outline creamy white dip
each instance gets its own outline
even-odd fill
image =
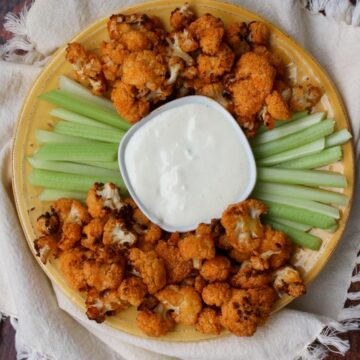
[[[224,113],[206,105],[193,103],[169,109],[159,114],[137,130],[129,140],[125,149],[124,159],[128,178],[134,192],[147,212],[154,216],[168,228],[175,228],[179,230],[186,228],[193,227],[202,222],[208,223],[212,218],[219,218],[226,207],[230,204],[238,201],[250,182],[250,161],[245,150],[244,142],[240,139],[238,130],[230,120],[224,118]]]

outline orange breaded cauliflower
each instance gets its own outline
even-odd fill
[[[220,321],[222,325],[228,330],[238,336],[250,336],[255,333],[257,326],[262,325],[268,317],[270,313],[272,305],[276,299],[276,293],[271,287],[267,286],[259,289],[239,290],[237,289],[232,289],[232,296],[230,300],[222,305]]]
[[[105,42],[105,41],[100,44],[100,48],[102,53],[101,59],[102,63],[102,69],[105,77],[108,81],[112,82],[116,81],[117,78],[121,76],[121,65],[126,57],[129,53],[129,52],[124,45],[114,40],[110,40],[109,42]]]
[[[36,223],[36,229],[40,234],[45,235],[49,235],[53,234],[57,232],[59,228],[59,219],[55,212],[51,212],[53,213],[46,212],[46,213],[38,217]]]
[[[195,325],[196,330],[204,334],[214,334],[219,335],[221,331],[222,327],[220,321],[220,317],[216,310],[213,309],[208,307],[205,307],[200,313],[198,317],[197,323]]]
[[[228,283],[220,282],[215,282],[204,287],[202,294],[203,301],[208,305],[211,306],[217,306],[219,307],[224,303],[230,300],[231,296],[231,289]]]
[[[135,123],[148,114],[150,110],[150,102],[143,97],[138,96],[138,91],[135,86],[130,85],[126,84],[120,80],[117,80],[115,84],[111,93],[111,98],[118,113],[126,120],[131,123]]]
[[[246,260],[250,259],[251,255],[251,253],[249,252],[243,253],[245,252],[240,252],[234,248],[229,251],[228,252],[229,257],[239,263],[241,263],[245,261]]]
[[[206,280],[203,277],[199,275],[195,277],[193,287],[194,285],[195,290],[199,292],[199,293],[203,293],[202,292],[204,288],[207,284]]]
[[[210,282],[221,281],[225,281],[228,277],[230,273],[231,268],[231,264],[228,258],[220,255],[217,255],[213,258],[205,261],[202,265],[200,269],[200,275],[206,280]]]
[[[225,40],[230,46],[236,55],[241,55],[251,50],[249,43],[247,42],[247,38],[249,31],[246,22],[236,22],[230,24],[225,30],[225,37],[224,35]]]
[[[202,303],[201,298],[198,292],[192,287],[188,286],[169,285],[162,290],[161,290],[155,294],[156,297],[163,305],[168,311],[172,311],[172,315],[174,319],[177,323],[181,323],[187,325],[192,325],[196,323],[198,315],[202,308]]]
[[[199,42],[201,50],[206,54],[210,55],[214,55],[219,50],[225,30],[224,25],[221,19],[217,18],[210,14],[204,14],[196,20],[190,24],[187,28]]]
[[[104,228],[105,222],[103,218],[93,218],[87,225],[83,227],[82,232],[83,235],[81,239],[81,245],[91,250],[95,250],[96,246],[97,243],[101,242],[102,237]]]
[[[248,26],[249,31],[248,40],[253,43],[257,44],[266,45],[269,41],[270,35],[270,31],[266,25],[262,22],[258,21],[253,21],[255,22],[251,22]]]
[[[137,237],[135,233],[129,230],[126,225],[124,220],[120,218],[116,218],[111,216],[106,223],[104,227],[102,240],[104,245],[115,245],[119,250],[123,250],[133,246],[137,242]]]
[[[177,31],[182,29],[186,27],[197,18],[196,17],[194,13],[190,8],[190,5],[186,2],[180,7],[175,8],[171,13],[170,18],[170,24],[173,29]]]
[[[290,107],[292,111],[301,111],[307,109],[309,109],[317,104],[320,100],[322,96],[322,91],[317,87],[309,84],[307,85],[299,85],[292,88],[292,94],[289,103]]]
[[[135,209],[133,215],[133,219],[135,223],[133,225],[135,232],[139,235],[146,241],[154,244],[155,243],[160,239],[162,235],[162,231],[159,226],[158,226],[150,221],[141,211],[139,208]]]
[[[286,73],[286,67],[284,62],[281,56],[275,52],[274,51],[270,51],[266,46],[260,45],[255,45],[257,46],[253,46],[252,51],[257,54],[265,57],[271,65],[275,68],[277,76],[278,77],[285,77]]]
[[[260,288],[267,285],[271,282],[271,276],[270,272],[260,270],[256,270],[252,265],[250,261],[244,261],[241,266],[239,271],[235,275],[231,277],[230,282],[231,285],[236,288],[241,288],[245,289],[254,288]]]
[[[91,88],[92,93],[96,95],[100,95],[104,93],[107,89],[107,85],[106,80],[102,71],[102,66],[100,58],[94,53],[90,53],[85,50],[81,44],[77,43],[69,43],[66,49],[66,60],[71,63],[79,80],[83,80],[88,82]]]
[[[129,255],[129,259],[134,267],[140,274],[144,282],[147,286],[149,293],[153,294],[164,287],[166,284],[166,271],[164,261],[158,257],[155,251],[144,252],[136,248],[131,248]]]
[[[226,232],[226,234],[229,239],[231,245],[240,252],[245,253],[250,253],[258,248],[261,242],[261,239],[263,235],[263,228],[260,219],[260,215],[266,213],[267,210],[265,205],[259,201],[254,199],[249,199],[240,203],[231,205],[223,212],[221,222]]]
[[[58,243],[54,236],[50,235],[43,235],[45,236],[41,236],[35,240],[34,241],[34,246],[36,253],[36,254],[40,259],[43,264],[46,264],[49,258],[52,257],[57,257],[59,250]]]
[[[163,56],[170,57],[177,57],[183,60],[187,66],[192,66],[194,63],[194,59],[185,51],[187,47],[196,49],[197,42],[193,39],[192,34],[186,35],[185,31],[181,32],[176,32],[170,33],[166,39],[167,45],[161,52]],[[192,42],[186,45],[186,41],[190,41]],[[181,48],[184,46],[184,49]]]
[[[72,248],[81,240],[82,228],[80,224],[76,223],[69,222],[65,222],[62,227],[61,239],[60,240],[58,244],[59,248],[62,250],[68,250]]]
[[[201,260],[206,259],[212,259],[215,255],[215,245],[214,240],[212,236],[211,225],[201,224],[197,228],[195,234],[191,234],[186,236],[179,241],[179,248],[181,256],[186,260],[193,260],[193,266],[198,269],[200,268],[201,264]]]
[[[175,38],[174,37],[178,36],[178,42],[180,47],[183,52],[187,53],[192,52],[198,49],[199,45],[198,43],[192,35],[187,29],[182,30],[184,31],[180,31],[176,33],[178,35],[174,35],[171,37]]]
[[[298,297],[306,293],[306,291],[304,283],[298,271],[294,268],[290,266],[286,266],[277,270],[273,274],[274,277],[273,286],[280,296],[285,293],[293,297]]]
[[[122,208],[124,204],[121,200],[119,190],[115,184],[109,183],[104,184],[100,183],[95,183],[90,189],[87,194],[86,202],[90,215],[95,218],[102,218],[107,217],[110,213],[114,211],[118,211]]]
[[[147,292],[147,287],[141,278],[131,276],[131,277],[124,279],[121,284],[118,290],[119,295],[121,299],[131,305],[136,307],[140,305],[148,291]]]
[[[286,102],[283,98],[278,91],[274,91],[265,98],[265,102],[267,106],[267,110],[273,118],[277,119],[278,120],[288,120],[291,116],[291,112]]]

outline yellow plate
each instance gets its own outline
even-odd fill
[[[30,248],[34,255],[33,241],[36,237],[34,226],[37,217],[47,209],[50,204],[38,202],[37,196],[41,193],[41,188],[32,186],[27,181],[31,168],[25,159],[37,149],[34,133],[36,129],[51,129],[49,124],[55,122],[48,114],[53,106],[43,101],[39,101],[38,95],[57,87],[59,74],[71,75],[71,67],[65,61],[65,47],[57,51],[42,72],[34,84],[24,104],[18,120],[13,151],[13,186],[16,204],[20,220]],[[349,128],[349,124],[344,107],[339,95],[332,82],[324,71],[311,56],[289,37],[267,21],[244,9],[233,5],[216,1],[203,0],[189,1],[198,15],[208,12],[220,18],[227,24],[236,21],[247,21],[262,20],[268,25],[272,33],[272,43],[273,47],[280,50],[289,64],[294,63],[298,66],[293,74],[297,81],[302,81],[307,76],[321,87],[325,94],[320,108],[327,110],[329,114],[335,118],[337,128]],[[343,162],[333,165],[334,169],[346,175],[349,184],[343,191],[350,200],[349,205],[341,210],[341,217],[337,231],[329,236],[325,232],[317,231],[324,241],[320,251],[300,250],[295,254],[295,264],[300,267],[306,283],[313,280],[329,259],[340,239],[348,219],[353,191],[354,179],[354,160],[352,144],[348,142],[343,148],[344,153]],[[168,26],[169,13],[177,6],[181,5],[183,1],[168,1],[160,0],[134,6],[126,9],[121,9],[122,13],[142,12],[159,17]],[[57,284],[68,298],[85,312],[84,299],[80,294],[70,288],[56,266],[56,262],[52,262],[45,266],[37,259],[40,265],[52,281]],[[101,41],[107,38],[106,27],[107,18],[94,23],[79,34],[72,41],[82,42],[87,49],[96,49]],[[134,322],[136,309],[129,309],[114,317],[108,317],[107,324],[119,330],[138,336],[145,337],[137,328]],[[192,327],[178,326],[175,331],[165,336],[160,340],[183,341],[196,341],[214,337],[196,332]],[[284,297],[276,303],[275,312],[290,302],[291,297]]]

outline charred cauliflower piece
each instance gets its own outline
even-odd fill
[[[36,229],[40,234],[45,235],[49,235],[53,234],[57,232],[59,228],[59,219],[58,217],[55,213],[51,213],[47,212],[39,217],[38,218],[36,224]]]
[[[220,321],[220,317],[218,313],[214,309],[207,307],[205,307],[200,313],[198,317],[197,323],[195,325],[196,330],[204,334],[214,334],[219,335],[221,331],[222,327]]]
[[[290,266],[286,266],[275,271],[273,275],[274,277],[273,285],[275,289],[279,294],[280,296],[285,293],[293,297],[298,297],[305,294],[306,290],[304,283],[298,271],[294,268]]]
[[[281,95],[276,91],[274,91],[264,99],[267,107],[267,110],[272,117],[279,120],[286,120],[290,119],[291,115],[291,112],[286,102]]]
[[[292,111],[301,111],[307,109],[309,109],[317,104],[320,100],[322,96],[322,91],[318,87],[311,85],[299,85],[292,88],[292,95],[289,102],[290,107]]]
[[[202,296],[203,300],[207,305],[212,306],[217,306],[219,307],[224,303],[230,300],[231,296],[231,289],[228,283],[216,282],[203,287]]]
[[[230,273],[231,268],[231,264],[227,257],[219,255],[217,255],[213,258],[205,261],[202,265],[200,269],[200,275],[206,280],[210,282],[221,281],[225,281],[228,277]]]
[[[81,240],[81,245],[91,250],[95,250],[96,248],[96,244],[100,242],[101,242],[102,237],[105,223],[104,219],[100,218],[93,218],[87,225],[83,227],[82,232],[83,236]]]
[[[39,237],[35,240],[34,241],[34,249],[35,247],[36,254],[40,259],[43,264],[46,264],[49,258],[53,257],[57,257],[59,250],[58,244],[55,238],[51,235],[47,235]]]
[[[182,29],[186,27],[197,18],[196,17],[194,13],[190,8],[190,6],[188,3],[184,3],[181,7],[177,7],[176,9],[171,12],[170,19],[170,24],[173,29],[177,31]]]
[[[266,25],[262,22],[258,21],[253,21],[255,22],[251,22],[248,26],[249,31],[248,40],[253,43],[257,44],[266,45],[269,41],[270,35],[270,31]]]
[[[253,288],[259,288],[268,285],[271,281],[271,276],[270,272],[261,270],[256,270],[252,265],[250,261],[244,261],[241,266],[239,271],[230,279],[230,283],[233,287],[246,289]]]
[[[231,205],[223,212],[221,222],[226,231],[226,234],[229,239],[231,245],[237,250],[242,253],[250,253],[258,248],[261,242],[261,239],[263,235],[263,228],[260,219],[260,215],[266,213],[267,210],[265,205],[257,200],[249,199],[237,204]]]
[[[160,227],[153,223],[142,213],[140,209],[136,208],[138,209],[135,209],[133,215],[133,219],[135,223],[134,225],[134,229],[139,235],[143,237],[144,241],[149,242],[154,244],[155,243],[161,238],[162,234]]]
[[[164,261],[158,257],[155,251],[144,252],[136,248],[132,248],[129,255],[129,259],[135,268],[140,274],[144,282],[147,286],[148,290],[151,295],[155,293],[166,285],[166,271]]]
[[[122,301],[126,302],[135,307],[139,306],[142,302],[144,298],[147,293],[147,288],[145,284],[141,278],[135,277],[132,276],[123,280],[118,290],[119,295]]]
[[[136,242],[137,238],[136,234],[129,230],[126,225],[123,219],[120,218],[110,217],[106,223],[104,227],[103,239],[102,240],[104,245],[115,245],[119,250],[123,250],[133,246]]]
[[[172,315],[174,319],[177,323],[182,323],[186,325],[193,325],[196,323],[198,315],[202,308],[202,304],[200,295],[194,288],[187,286],[170,285],[155,294],[156,298],[160,301],[167,310],[172,311]]]
[[[251,49],[247,39],[249,32],[246,22],[236,22],[229,25],[225,31],[225,40],[230,46],[236,55],[241,55],[247,52]]]

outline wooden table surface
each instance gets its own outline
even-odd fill
[[[15,342],[14,344],[15,336],[15,331],[10,323],[10,319],[5,319],[0,325],[0,360],[16,360]],[[12,36],[3,29],[4,16],[10,11],[17,13],[30,1],[22,0],[0,0],[0,45]],[[360,360],[360,331],[352,331],[342,336],[343,339],[347,339],[350,341],[351,347],[345,357],[336,354],[332,354],[327,357],[326,360]],[[360,291],[360,283],[352,284],[349,291]],[[346,306],[355,305],[359,304],[360,302],[351,301],[347,300]],[[358,268],[360,272],[360,265]]]

